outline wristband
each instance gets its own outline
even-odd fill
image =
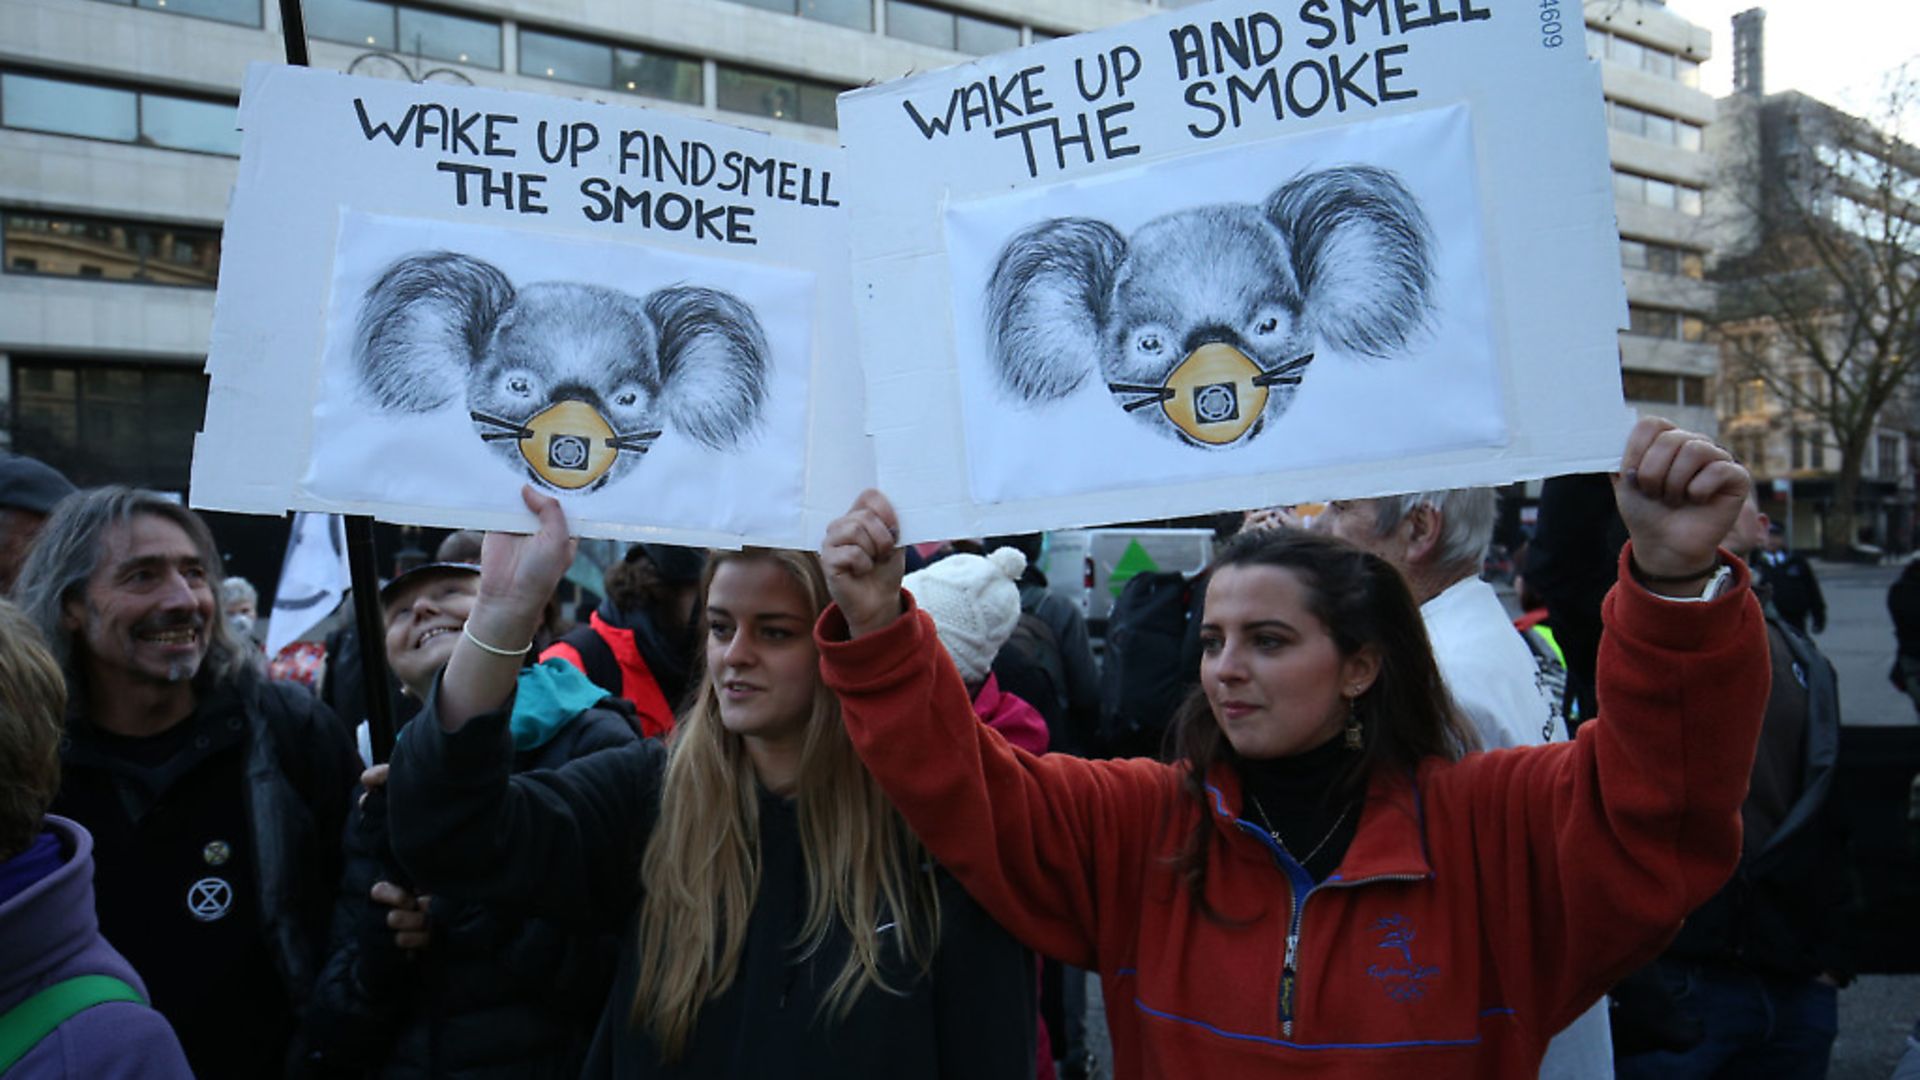
[[[472,634],[469,626],[463,623],[462,632],[465,639],[484,652],[494,656],[517,659],[523,656],[531,650],[532,642],[518,649],[504,649],[485,643]]]

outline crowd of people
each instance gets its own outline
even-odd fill
[[[463,534],[382,585],[383,642],[327,641],[325,671],[265,663],[254,590],[227,577],[207,524],[170,498],[125,488],[74,489],[40,462],[0,460],[0,1073],[10,1076],[393,1077],[1078,1077],[1090,1074],[1085,984],[1099,980],[1115,1076],[1822,1076],[1847,959],[1835,946],[1830,790],[1839,721],[1831,668],[1747,565],[1769,536],[1744,470],[1711,441],[1651,419],[1635,428],[1606,492],[1623,534],[1584,669],[1592,697],[1574,738],[1548,672],[1479,573],[1497,511],[1491,490],[1435,491],[1331,504],[1310,531],[1254,515],[1193,584],[1164,661],[1192,685],[1165,725],[1160,757],[1111,757],[1100,743],[1101,683],[1083,613],[1047,588],[1030,542],[958,541],[931,556],[905,545],[886,496],[869,491],[827,529],[820,552],[629,547],[585,622],[568,628],[554,598],[576,555],[562,504],[528,488],[529,533]],[[393,693],[403,722],[388,763],[356,736],[369,695]],[[1776,559],[1776,596],[1801,578]],[[377,647],[386,664],[344,663]]]

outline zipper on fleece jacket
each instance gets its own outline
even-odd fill
[[[1251,822],[1236,818],[1235,823],[1265,844],[1290,883],[1290,913],[1279,993],[1278,1017],[1282,1038],[1293,1039],[1298,983],[1300,933],[1306,904],[1318,888],[1347,888],[1382,881],[1419,881],[1431,876],[1426,874],[1386,874],[1351,880],[1328,879],[1317,886],[1301,865],[1263,829]]]

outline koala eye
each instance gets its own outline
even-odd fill
[[[1254,321],[1254,334],[1258,336],[1265,336],[1273,334],[1283,328],[1284,317],[1280,312],[1269,310],[1259,314]]]
[[[638,401],[638,394],[633,391],[625,391],[615,396],[615,403],[620,406],[625,407],[631,407]]]
[[[1136,347],[1141,352],[1152,354],[1159,354],[1163,348],[1163,342],[1161,336],[1153,331],[1141,335],[1137,340]]]
[[[528,396],[531,392],[531,384],[529,379],[524,376],[512,376],[507,381],[507,386],[510,392],[520,396]]]

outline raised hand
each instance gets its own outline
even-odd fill
[[[1634,561],[1646,576],[1672,579],[1695,578],[1694,593],[1715,566],[1715,552],[1735,520],[1752,486],[1748,472],[1710,440],[1659,418],[1642,418],[1630,434],[1615,487],[1617,505],[1634,543]]]
[[[546,604],[573,561],[577,543],[569,537],[565,512],[556,499],[538,493],[530,486],[522,486],[522,499],[538,520],[538,530],[530,535],[490,532],[483,539],[477,606],[525,618],[529,636],[539,621]]]
[[[820,554],[831,596],[844,614],[853,638],[885,627],[902,614],[901,584],[904,573],[904,551],[898,545],[898,518],[890,502],[880,492],[870,489],[862,492],[848,512],[828,525]]]

